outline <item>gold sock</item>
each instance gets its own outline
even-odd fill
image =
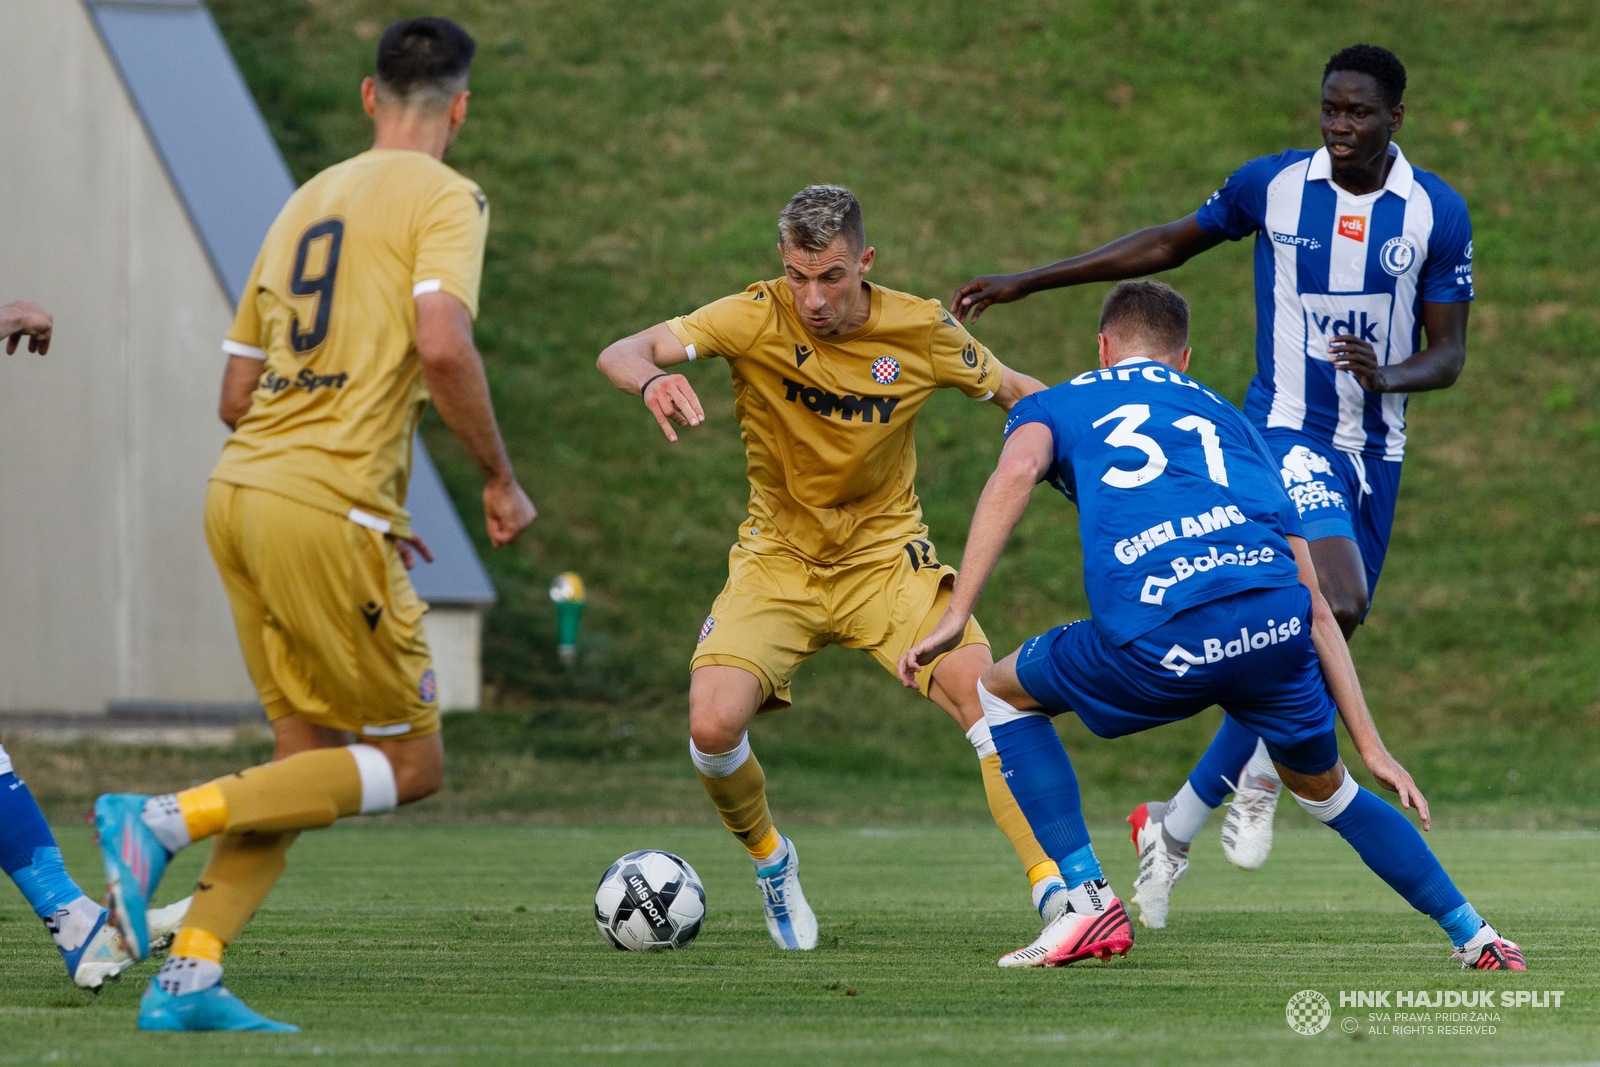
[[[699,772],[700,781],[715,804],[725,825],[741,842],[755,859],[767,858],[778,847],[779,839],[772,820],[765,795],[765,776],[758,761],[753,754],[731,775],[714,778]]]
[[[996,754],[980,758],[983,782],[992,816],[998,826],[1011,842],[1030,878],[1030,882],[1036,882],[1035,872],[1048,863],[1050,870],[1046,872],[1059,874],[1059,870],[1037,841],[1027,820],[1012,794],[1002,774],[1000,756]]]
[[[275,833],[225,834],[215,837],[210,855],[198,879],[192,903],[170,954],[211,959],[192,951],[180,951],[180,944],[186,934],[192,935],[204,946],[206,937],[217,943],[216,960],[220,962],[221,947],[232,943],[265,899],[285,869],[287,851],[299,835],[295,831]]]
[[[193,841],[219,833],[275,832],[319,828],[360,811],[362,791],[356,759],[343,748],[325,748],[302,752],[271,763],[255,767],[176,794]]]
[[[173,939],[169,953],[170,956],[192,959],[204,960],[220,964],[225,946],[222,940],[206,930],[193,926],[185,925],[178,930]]]
[[[1035,886],[1040,882],[1048,878],[1061,878],[1060,870],[1058,864],[1052,860],[1046,860],[1029,868],[1027,874],[1031,886]]]

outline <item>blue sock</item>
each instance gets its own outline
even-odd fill
[[[1060,866],[1065,883],[1070,887],[1103,877],[1083,818],[1077,778],[1059,737],[1049,718],[1036,715],[1020,718],[992,728],[991,734],[1002,761],[1002,772],[1011,791],[1045,853]]]
[[[1415,908],[1439,922],[1457,947],[1469,939],[1481,923],[1418,832],[1400,811],[1362,787],[1344,811],[1328,824],[1354,847],[1365,863]],[[1467,936],[1457,938],[1464,929]]]
[[[1209,807],[1217,808],[1233,790],[1229,783],[1238,781],[1245,765],[1255,752],[1257,736],[1225,714],[1220,728],[1188,779],[1197,796]]]
[[[85,895],[65,870],[61,853],[41,812],[24,782],[13,773],[0,775],[0,867],[12,879],[41,919],[48,919],[62,907]]]

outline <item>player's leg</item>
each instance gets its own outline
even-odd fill
[[[1263,435],[1281,466],[1281,476],[1303,522],[1324,596],[1348,640],[1365,615],[1386,547],[1398,482],[1398,464],[1371,463],[1332,449],[1297,431],[1271,428]],[[1186,847],[1212,810],[1233,794],[1220,831],[1224,856],[1245,871],[1260,868],[1271,851],[1274,813],[1283,788],[1264,746],[1237,723],[1227,719],[1185,784],[1161,811],[1164,834]],[[1135,824],[1134,835],[1137,845],[1141,829]],[[1137,823],[1138,811],[1128,821]]]
[[[992,818],[1014,847],[1029,881],[1032,901],[1043,922],[1048,923],[1067,906],[1066,886],[1057,863],[1045,853],[1005,780],[999,756],[978,695],[978,681],[993,662],[988,644],[975,642],[961,646],[936,661],[925,693],[962,727],[979,760],[981,776]],[[926,626],[929,630],[943,613],[947,596],[939,601]]]
[[[1010,790],[1047,855],[1057,864],[1065,883],[1068,908],[1050,922],[1035,942],[1000,959],[1002,967],[1063,965],[1093,957],[1107,959],[1114,953],[1125,955],[1132,945],[1132,927],[1122,903],[1112,893],[1097,860],[1082,813],[1080,791],[1071,762],[1047,712],[1031,690],[1051,691],[1046,675],[1032,671],[1034,686],[1028,688],[1018,676],[1019,655],[1030,648],[1055,644],[1069,627],[1039,637],[986,670],[978,690]],[[1066,701],[1051,698],[1051,705],[1064,708]]]
[[[67,872],[57,842],[25,782],[16,774],[10,757],[0,745],[0,865],[34,909],[54,941],[74,982],[82,988],[98,989],[106,979],[113,978],[136,962],[104,907],[87,896]],[[164,942],[188,906],[188,899],[146,918],[154,937]]]
[[[1337,737],[1331,732],[1313,742],[1287,750],[1269,745],[1283,780],[1303,809],[1338,832],[1358,853],[1367,866],[1416,909],[1436,921],[1451,941],[1454,956],[1465,968],[1526,970],[1521,949],[1490,926],[1461,894],[1414,826],[1401,812],[1355,782],[1337,758]],[[1332,767],[1324,767],[1331,756]]]
[[[816,946],[818,922],[801,889],[795,844],[776,829],[767,803],[765,774],[749,743],[748,726],[759,711],[781,709],[789,705],[789,681],[801,661],[825,644],[826,614],[815,584],[799,561],[787,556],[757,556],[736,545],[730,553],[729,580],[704,624],[691,666],[690,705],[691,755],[701,782],[726,826],[744,846],[755,867],[769,934],[780,948],[808,950]]]

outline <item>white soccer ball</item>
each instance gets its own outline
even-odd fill
[[[629,852],[610,866],[601,879],[595,895],[595,921],[602,934],[619,950],[646,951],[687,948],[698,934],[706,911],[704,887],[694,869],[677,855],[655,850]]]

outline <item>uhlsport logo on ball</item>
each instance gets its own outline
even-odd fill
[[[1306,989],[1298,992],[1289,998],[1286,1008],[1286,1016],[1289,1026],[1300,1034],[1310,1036],[1321,1033],[1329,1024],[1331,1017],[1331,1005],[1327,998],[1318,991]]]

